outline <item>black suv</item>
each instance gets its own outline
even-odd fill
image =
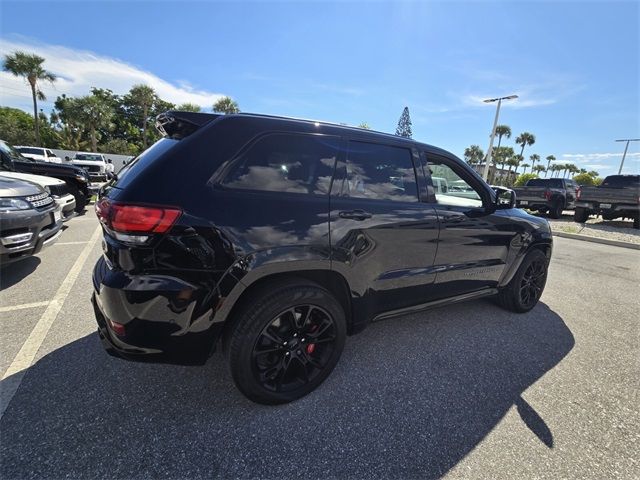
[[[220,115],[168,112],[157,119],[164,137],[127,166],[103,189],[95,209],[104,229],[103,256],[95,265],[93,301],[101,338],[110,353],[124,358],[202,364],[221,340],[236,385],[248,398],[261,403],[284,403],[300,397],[315,389],[331,372],[339,358],[347,335],[360,331],[372,321],[459,301],[495,295],[502,306],[518,313],[534,308],[544,288],[553,241],[547,221],[514,208],[515,193],[504,189],[492,189],[464,163],[446,151],[402,137],[331,124],[252,114]],[[434,190],[432,178],[464,187],[441,192]]]

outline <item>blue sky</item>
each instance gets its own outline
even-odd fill
[[[483,97],[518,93],[520,100],[503,106],[499,123],[510,124],[515,136],[525,130],[535,134],[538,142],[525,150],[525,156],[536,153],[607,174],[616,171],[624,148],[615,138],[640,138],[639,51],[639,2],[424,2],[402,3],[360,2],[108,2],[1,2],[0,53],[5,54],[19,48],[34,51],[49,59],[45,66],[62,77],[59,83],[44,90],[51,101],[59,94],[86,95],[90,86],[108,87],[122,94],[134,83],[148,82],[171,102],[190,101],[208,106],[221,94],[235,98],[242,110],[357,124],[365,120],[376,130],[393,132],[404,105],[410,108],[415,139],[443,147],[462,157],[465,146],[476,143],[486,150],[495,109],[480,102]],[[4,73],[0,74],[0,104],[30,109],[28,87]],[[625,169],[628,173],[640,171],[640,141],[630,147]],[[52,103],[42,104],[46,112]]]

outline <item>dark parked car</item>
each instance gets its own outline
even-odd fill
[[[585,223],[591,214],[602,215],[603,220],[612,220],[618,218],[629,218],[633,220],[633,228],[640,229],[640,175],[612,175],[605,178],[600,186],[584,186],[580,189],[574,217],[575,222]]]
[[[48,176],[63,180],[68,186],[68,192],[74,196],[76,202],[75,211],[79,213],[85,210],[86,205],[90,202],[91,195],[88,187],[89,183],[89,175],[84,169],[70,165],[64,165],[34,160],[24,157],[16,150],[5,142],[0,139],[0,159],[4,170]]]
[[[0,177],[0,263],[4,264],[12,262],[37,253],[45,246],[55,242],[61,232],[62,220],[60,208],[49,194],[41,187],[31,182],[5,177]]]
[[[542,213],[548,213],[550,217],[556,219],[561,217],[563,210],[569,210],[575,208],[575,202],[579,186],[573,179],[553,178],[536,178],[528,180],[525,186],[513,188],[517,196],[517,204],[518,208],[524,208]]]
[[[339,359],[347,335],[362,331],[371,321],[456,302],[494,295],[506,309],[524,313],[535,306],[544,288],[553,241],[547,221],[514,208],[514,193],[503,189],[493,190],[463,162],[443,150],[397,136],[324,123],[250,114],[220,115],[167,112],[157,122],[166,136],[125,167],[103,190],[95,208],[104,230],[103,256],[93,269],[94,305],[101,338],[109,353],[129,359],[203,363],[221,339],[236,385],[250,399],[267,404],[291,401],[315,389],[329,374]],[[433,189],[432,176],[465,188],[438,193]]]

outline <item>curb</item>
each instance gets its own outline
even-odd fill
[[[631,249],[640,250],[640,244],[636,244],[622,241],[612,240],[596,237],[569,233],[554,231],[551,233],[555,236],[577,240],[580,240],[594,243],[598,243],[612,246],[616,246]]]

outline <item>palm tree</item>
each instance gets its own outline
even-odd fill
[[[213,111],[217,113],[230,114],[240,113],[238,103],[229,97],[221,97],[213,106]]]
[[[526,145],[530,146],[534,144],[536,140],[534,135],[528,132],[523,132],[516,138],[515,142],[520,145],[521,145],[521,149],[520,156],[523,156],[524,149]]]
[[[495,133],[498,137],[498,141],[497,148],[501,147],[500,146],[502,137],[510,138],[512,133],[510,127],[507,125],[497,125]]]
[[[193,112],[196,113],[201,112],[201,108],[199,105],[191,103],[184,103],[178,106],[175,108],[179,111]]]
[[[44,69],[43,64],[46,60],[40,56],[20,51],[17,51],[12,54],[5,55],[4,60],[3,70],[8,72],[16,76],[25,78],[29,84],[31,89],[33,105],[35,134],[37,145],[41,147],[41,140],[40,136],[37,100],[45,100],[46,96],[40,89],[38,83],[44,81],[53,83],[57,77],[52,73]]]
[[[154,104],[157,102],[158,98],[153,88],[146,85],[140,84],[138,85],[134,85],[130,90],[128,94],[132,103],[142,109],[143,119],[142,125],[143,133],[143,146],[145,150],[147,146],[147,126],[149,113]]]
[[[484,153],[481,148],[477,145],[472,145],[466,148],[464,152],[464,158],[466,162],[470,165],[475,165],[480,163],[484,157]],[[365,128],[364,126],[359,128]]]
[[[522,174],[526,173],[526,169],[531,166],[531,165],[527,163],[523,163],[525,164],[522,164],[523,170]]]
[[[594,170],[593,171],[589,171],[588,174],[593,177],[595,178],[599,177],[599,172]]]
[[[114,111],[110,105],[100,97],[95,95],[89,95],[84,97],[73,99],[74,103],[75,117],[78,123],[79,123],[89,130],[92,149],[93,152],[97,152],[97,131],[104,128],[107,129],[110,127],[111,121],[114,115]]]
[[[547,162],[547,166],[546,170],[547,174],[549,171],[553,172],[553,169],[550,169],[550,166],[551,162],[556,160],[556,158],[554,155],[550,155],[546,157]],[[546,178],[546,175],[545,176]]]
[[[535,166],[536,162],[539,162],[540,160],[540,156],[537,154],[533,154],[529,157],[531,162],[532,170],[533,172],[533,166]]]
[[[520,155],[515,155],[513,156],[515,169],[514,172],[517,176],[518,172],[518,169],[521,164],[524,160],[524,158],[523,156],[519,154]]]
[[[542,165],[536,165],[532,167],[532,171],[534,171],[538,174],[541,172],[546,172],[546,168]]]

